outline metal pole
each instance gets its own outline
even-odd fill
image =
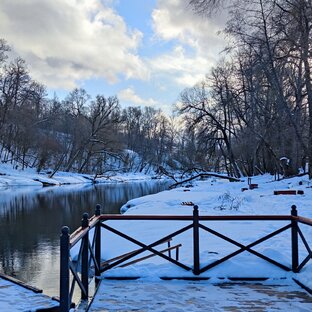
[[[195,275],[199,275],[200,273],[200,268],[199,249],[199,219],[198,206],[196,205],[194,205],[193,210],[193,262],[194,260],[193,272]]]
[[[63,226],[61,231],[60,242],[60,312],[68,312],[70,308],[69,281],[70,283],[69,262],[70,247],[69,240],[70,236],[69,233],[69,229],[67,226]]]
[[[292,218],[291,225],[291,236],[292,256],[292,271],[296,273],[298,272],[299,261],[298,242],[298,225],[297,220],[293,220]],[[292,205],[291,208],[291,214],[293,217],[297,217],[298,213],[295,205]]]
[[[97,264],[97,266],[95,266],[95,276],[98,277],[101,275],[100,269],[101,261],[101,221],[98,221],[98,222],[95,229],[95,257]],[[96,205],[95,215],[98,216],[102,215],[101,214],[101,207],[100,205]]]
[[[82,257],[81,262],[81,280],[86,292],[81,291],[81,299],[84,300],[88,299],[88,288],[89,280],[88,282],[89,272],[89,243],[89,230],[82,239],[82,245],[83,243],[81,257]],[[84,213],[83,216],[81,226],[83,228],[87,228],[89,225],[89,219],[88,221],[89,216],[88,213]]]

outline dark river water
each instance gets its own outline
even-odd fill
[[[121,206],[129,200],[145,195],[159,192],[167,188],[168,184],[164,182],[135,182],[125,184],[70,186],[39,188],[32,187],[26,188],[18,188],[0,191],[0,270],[6,274],[14,277],[43,290],[46,295],[57,296],[59,287],[59,240],[61,227],[65,225],[69,226],[72,233],[81,224],[82,213],[88,212],[90,216],[94,214],[96,204],[101,204],[103,213],[118,213]]]

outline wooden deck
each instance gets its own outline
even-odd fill
[[[9,277],[5,276],[4,274],[0,274],[0,310],[4,312],[27,311],[56,311],[55,308],[59,305],[58,302],[53,300],[49,297],[43,294],[41,290]]]
[[[259,312],[270,311],[290,311],[294,312],[299,311],[306,312],[311,311],[312,303],[312,296],[302,289],[292,280],[272,280],[261,282],[231,282],[187,281],[178,280],[166,281],[145,281],[140,279],[133,281],[121,281],[103,280],[89,311],[99,311],[104,312],[117,311],[121,312],[138,311],[143,312],[148,311],[171,312],[228,311],[234,312],[249,311],[255,311]]]

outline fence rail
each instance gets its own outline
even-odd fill
[[[97,204],[95,214],[90,219],[86,212],[83,216],[81,226],[70,235],[68,226],[63,227],[60,239],[61,250],[60,273],[60,311],[67,312],[70,308],[76,283],[81,290],[81,299],[87,302],[89,298],[89,281],[93,276],[98,282],[102,272],[106,271],[118,266],[124,266],[134,261],[127,261],[148,250],[151,254],[140,259],[144,259],[156,255],[188,271],[192,271],[194,275],[198,275],[246,251],[286,271],[299,272],[312,257],[312,251],[299,225],[300,224],[312,226],[312,219],[299,216],[295,205],[291,206],[291,215],[258,215],[250,216],[246,215],[224,216],[200,216],[196,204],[193,208],[193,214],[181,216],[165,215],[101,215],[101,208]],[[289,223],[250,243],[245,245],[203,224],[204,221],[285,221]],[[150,244],[146,244],[114,228],[105,222],[110,220],[129,221],[133,220],[150,221],[186,221],[190,223]],[[201,268],[200,261],[200,238],[199,233],[200,229],[209,233],[237,247],[237,250]],[[290,246],[292,255],[291,264],[287,266],[253,249],[257,245],[289,229],[291,233]],[[101,263],[101,250],[102,228],[115,234],[139,246],[139,248],[135,250]],[[192,228],[193,248],[193,266],[181,262],[178,258],[171,258],[171,250],[176,249],[177,255],[181,245],[171,246],[163,250],[158,250],[154,247],[172,240],[176,236]],[[299,263],[299,238],[300,238],[308,254],[304,260]],[[70,250],[80,242],[78,255],[72,260]],[[92,235],[89,234],[92,229]]]

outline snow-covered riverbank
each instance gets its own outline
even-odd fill
[[[121,173],[104,176],[98,176],[94,182],[94,175],[82,174],[67,172],[58,172],[51,178],[49,177],[50,173],[46,172],[38,174],[35,169],[28,168],[23,170],[18,170],[12,169],[12,166],[0,164],[0,189],[18,186],[36,186],[57,185],[80,184],[105,183],[116,183],[125,182],[142,181],[151,180],[155,176],[138,173]]]
[[[139,215],[153,214],[188,215],[192,214],[193,204],[198,205],[200,215],[290,215],[291,206],[296,205],[298,209],[298,214],[305,217],[312,218],[312,188],[307,176],[278,181],[274,181],[272,176],[266,175],[252,178],[252,184],[259,184],[257,189],[241,191],[247,186],[247,178],[240,182],[231,182],[214,178],[209,180],[196,182],[193,187],[183,187],[131,200],[121,208],[126,214]],[[258,277],[281,278],[295,277],[312,288],[312,263],[311,259],[299,274],[285,271],[246,251],[201,274],[201,276],[213,278],[226,277]],[[290,221],[210,221],[203,224],[227,236],[245,246],[274,231],[286,225]],[[186,221],[109,221],[108,224],[146,244],[151,243],[187,225]],[[154,257],[133,265],[107,271],[103,276],[138,276],[148,279],[163,277],[192,277],[193,273],[176,266],[158,257]],[[240,248],[206,232],[200,230],[200,248],[201,268],[239,249]],[[291,251],[290,228],[288,230],[254,247],[254,250],[281,263],[287,267],[291,267]],[[106,241],[102,256],[105,260],[123,253],[139,247],[104,230],[103,237]],[[192,242],[192,234],[190,230],[173,238],[172,244],[182,244],[180,251],[180,261],[188,266],[192,267],[193,263]],[[303,191],[304,195],[273,195],[276,190],[298,190]],[[299,225],[309,244],[311,245],[312,227],[305,225]],[[307,250],[299,237],[300,262],[309,254]],[[164,249],[164,245],[158,248]]]

